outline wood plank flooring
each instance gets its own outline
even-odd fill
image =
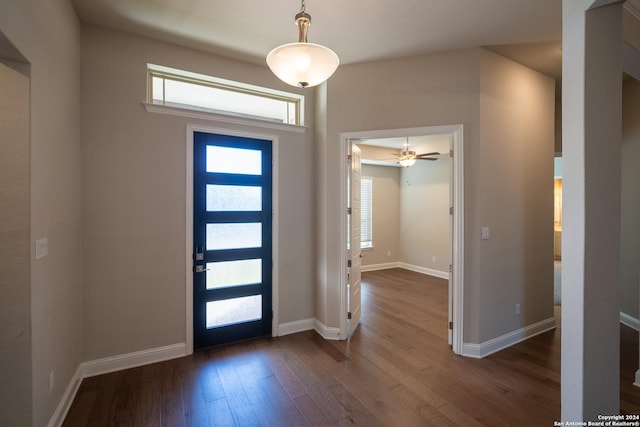
[[[85,379],[67,416],[64,426],[170,426],[368,426],[551,426],[560,416],[560,330],[551,331],[480,360],[458,357],[451,352],[447,343],[447,286],[444,280],[399,269],[363,273],[363,322],[351,341],[326,341],[312,331],[271,339],[262,339],[208,350],[183,358]],[[640,389],[632,386],[638,363],[638,333],[621,325],[621,408],[624,413],[640,413]]]

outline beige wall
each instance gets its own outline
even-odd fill
[[[640,182],[640,123],[638,119],[640,112],[640,82],[632,78],[627,78],[623,87],[622,134],[622,161],[621,188],[622,207],[621,211],[620,294],[621,311],[635,318],[639,317],[638,301],[640,283],[638,282],[640,261],[640,194],[637,187]]]
[[[326,124],[317,146],[323,157],[317,164],[318,222],[317,234],[324,237],[318,243],[319,262],[318,291],[326,296],[315,307],[321,321],[337,328],[339,300],[339,287],[335,285],[340,274],[339,243],[340,203],[332,194],[339,194],[340,180],[337,172],[341,156],[339,136],[341,132],[464,124],[465,190],[465,317],[464,342],[480,343],[553,316],[553,219],[554,83],[552,79],[481,49],[474,49],[341,67],[327,84]],[[480,241],[480,231],[482,226],[490,226],[493,238],[489,241]],[[522,304],[522,315],[516,316],[513,309],[517,303]]]
[[[43,2],[26,0],[18,2],[2,2],[0,8],[0,30],[30,64],[30,197],[30,278],[31,329],[32,421],[34,426],[42,426],[47,424],[81,360],[81,280],[82,276],[81,217],[80,197],[81,177],[79,120],[80,42],[80,27],[69,2]],[[49,245],[49,256],[38,261],[34,260],[34,240],[47,237]],[[56,375],[53,391],[49,394],[49,375],[52,371]],[[25,425],[30,425],[28,413],[21,412]],[[25,190],[22,182],[20,192]]]
[[[429,269],[448,274],[449,256],[449,200],[450,158],[446,155],[436,162],[418,161],[414,166],[407,168],[371,165],[363,165],[363,175],[374,178],[373,195],[373,225],[374,249],[364,251],[363,266],[367,266],[399,262],[424,269]]]
[[[373,215],[373,249],[363,249],[363,257],[362,262],[363,266],[399,262],[399,251],[400,203],[400,168],[394,167],[371,165],[362,164],[362,177],[368,177],[373,179],[373,201],[372,205]]]
[[[554,80],[492,53],[485,52],[481,60],[481,79],[480,110],[481,124],[479,156],[475,158],[476,167],[469,169],[481,186],[471,197],[477,198],[479,208],[475,217],[479,227],[490,227],[490,240],[479,240],[480,233],[469,237],[477,243],[481,258],[478,273],[482,288],[479,300],[481,332],[480,342],[553,317],[553,214],[554,142]],[[521,315],[515,315],[515,304],[521,304]]]
[[[325,297],[316,301],[316,312],[320,321],[332,327],[338,327],[340,297],[337,277],[342,274],[339,270],[341,260],[339,252],[340,204],[334,194],[339,194],[340,180],[337,171],[342,157],[339,138],[340,132],[419,127],[434,125],[464,123],[465,142],[472,150],[477,143],[479,128],[479,104],[478,100],[479,82],[477,63],[479,51],[470,50],[444,53],[365,64],[341,66],[326,85],[327,97],[326,120],[321,137],[316,142],[322,161],[317,163],[318,221],[317,227],[319,268],[317,288]],[[471,181],[466,187],[474,187]],[[473,204],[471,200],[467,204],[468,208]]]
[[[448,274],[450,242],[449,227],[449,201],[450,157],[445,154],[436,161],[417,161],[415,165],[408,168],[402,168],[401,184],[400,250],[400,261],[418,267],[429,269]]]
[[[142,104],[146,97],[146,65],[152,63],[243,82],[286,90],[266,68],[225,59],[143,38],[91,27],[83,27],[82,71],[83,201],[83,230],[85,282],[83,358],[89,360],[183,342],[186,338],[185,262],[186,218],[186,127],[189,123],[270,134],[278,136],[278,205],[279,229],[276,267],[279,279],[279,323],[313,318],[313,165],[312,132],[298,133],[244,127],[146,112]],[[305,92],[307,125],[313,128],[313,92]]]
[[[0,60],[0,142],[0,227],[0,385],[0,425],[15,426],[30,425],[32,379],[31,362],[30,235],[29,183],[30,179],[29,148],[29,72],[27,64]]]

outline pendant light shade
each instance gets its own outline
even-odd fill
[[[290,85],[303,88],[315,86],[327,80],[335,71],[339,64],[339,59],[335,52],[324,46],[307,42],[308,29],[311,23],[311,16],[305,12],[305,5],[303,0],[301,12],[296,15],[295,21],[299,31],[299,42],[286,44],[275,48],[267,55],[266,62],[273,73],[281,80]]]
[[[318,85],[325,81],[334,73],[338,66],[339,62],[338,56],[331,50],[321,45],[310,43],[298,43],[287,44],[277,47],[271,51],[267,57],[267,63],[272,72],[281,80],[290,85],[304,88]]]

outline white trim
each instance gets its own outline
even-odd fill
[[[444,279],[449,281],[449,272],[441,271],[419,266],[400,262],[399,267],[407,270],[435,277]]]
[[[620,323],[621,323],[635,330],[636,331],[640,331],[640,320],[629,315],[621,311],[620,314]]]
[[[86,378],[155,363],[186,356],[187,352],[186,343],[179,343],[171,345],[149,349],[134,352],[95,360],[81,363],[79,368],[82,374],[82,379]]]
[[[309,318],[296,321],[284,323],[279,325],[279,336],[283,336],[305,331],[313,330],[315,325],[315,318]]]
[[[374,264],[366,265],[362,265],[361,270],[363,272],[375,271],[396,268],[400,268],[400,263],[398,262],[390,262],[388,263]]]
[[[455,354],[463,354],[464,318],[464,268],[465,264],[464,257],[464,243],[465,239],[464,220],[464,174],[463,125],[457,125],[453,131],[451,143],[453,147],[452,174],[454,178],[451,183],[452,189],[453,216],[452,239],[452,276],[450,282],[450,287],[453,300],[451,306],[452,311],[450,315],[453,323],[452,336],[452,349]]]
[[[272,327],[272,336],[278,336],[279,324],[279,270],[278,246],[279,220],[279,163],[278,159],[279,147],[279,136],[272,134],[265,134],[248,131],[191,124],[186,125],[186,163],[186,240],[186,279],[185,283],[186,291],[186,338],[187,354],[193,354],[193,274],[192,270],[193,262],[192,257],[193,247],[193,134],[197,131],[209,133],[267,140],[272,141],[272,208],[273,212],[272,221],[272,258],[273,262],[272,275],[272,308],[273,312]]]
[[[640,387],[640,369],[636,371],[635,376],[635,382],[634,380],[633,386],[638,387]]]
[[[65,419],[79,389],[82,379],[80,366],[78,366],[64,393],[47,425],[49,427],[61,427]]]
[[[230,115],[206,112],[154,104],[143,103],[144,107],[149,112],[184,117],[192,119],[198,119],[222,123],[246,126],[257,128],[261,128],[299,133],[305,133],[308,127],[296,125],[246,118]]]
[[[194,141],[193,136],[196,129],[194,126],[187,124],[186,129],[187,134],[186,137],[186,195],[185,199],[186,203],[185,210],[186,218],[185,259],[186,272],[185,287],[186,307],[185,311],[186,319],[186,348],[187,354],[193,354],[193,287],[193,252],[194,248],[193,241],[193,163]]]
[[[463,343],[463,351],[462,355],[473,358],[483,358],[492,354],[535,336],[556,328],[555,319],[553,317],[503,335],[480,344],[468,343]]]
[[[325,325],[320,321],[316,318],[314,321],[314,330],[319,334],[326,340],[339,340],[341,336],[340,328],[333,327],[329,327]]]

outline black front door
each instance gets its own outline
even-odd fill
[[[206,347],[263,336],[271,335],[272,323],[272,141],[200,132],[194,132],[194,228],[193,232],[194,252],[194,350]]]

